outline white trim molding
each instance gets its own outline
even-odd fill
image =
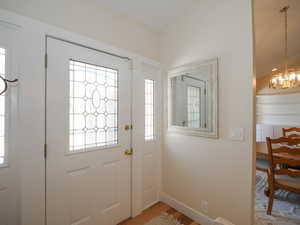
[[[217,222],[213,219],[202,213],[197,211],[194,209],[181,202],[165,193],[161,192],[160,195],[160,201],[167,204],[175,209],[180,212],[184,214],[196,222],[203,225],[224,225],[221,223]]]

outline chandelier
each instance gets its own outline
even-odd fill
[[[300,86],[300,68],[293,67],[289,67],[288,64],[288,43],[287,24],[288,26],[287,14],[289,7],[290,6],[286,6],[279,11],[284,14],[285,18],[285,30],[284,34],[285,44],[285,52],[284,67],[282,70],[274,69],[272,71],[272,77],[269,83],[269,87],[275,89],[282,89],[298,87]]]

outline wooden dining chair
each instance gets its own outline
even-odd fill
[[[290,128],[282,128],[283,136],[296,139],[296,138],[300,138],[300,128],[298,127],[294,127]],[[300,170],[300,167],[290,167],[292,168]]]
[[[298,127],[294,127],[290,128],[282,128],[283,134],[284,137],[295,138],[300,138],[300,128]]]
[[[272,209],[273,208],[274,192],[279,189],[281,189],[300,194],[300,171],[282,165],[295,166],[300,166],[300,139],[294,139],[285,137],[281,137],[276,139],[272,139],[268,136],[266,139],[267,142],[269,166],[268,171],[268,194],[269,200],[267,212],[268,215],[271,215]]]

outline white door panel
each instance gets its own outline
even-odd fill
[[[126,124],[130,124],[130,73],[128,61],[103,54],[99,52],[49,38],[47,49],[48,58],[47,79],[47,147],[48,151],[47,162],[47,217],[48,225],[114,225],[129,217],[131,212],[130,194],[131,158],[124,154],[124,150],[130,148],[130,132],[123,129]]]
[[[133,139],[133,145],[141,163],[140,165],[136,165],[141,171],[138,175],[140,178],[141,186],[139,195],[141,200],[141,208],[144,209],[150,206],[158,201],[158,195],[160,187],[160,154],[161,150],[160,129],[161,102],[160,85],[161,84],[160,75],[158,69],[142,63],[138,69],[138,73],[136,73],[133,80],[135,88],[133,91],[133,105],[142,107],[133,107],[133,118],[134,122]],[[150,93],[146,86],[150,81],[150,87],[154,89]],[[153,106],[146,105],[152,102]],[[149,111],[150,106],[152,112]],[[145,112],[147,108],[149,112]],[[153,85],[151,86],[151,81]]]

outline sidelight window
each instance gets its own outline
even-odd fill
[[[145,140],[153,140],[154,138],[154,95],[154,80],[152,80],[146,79],[145,82]]]
[[[2,94],[0,97],[0,165],[5,163],[6,162],[6,158],[5,139],[5,129],[6,125],[5,124],[5,94]],[[6,62],[6,51],[5,49],[0,47],[0,76],[5,77],[6,70],[5,66]],[[3,89],[1,86],[1,90]]]

